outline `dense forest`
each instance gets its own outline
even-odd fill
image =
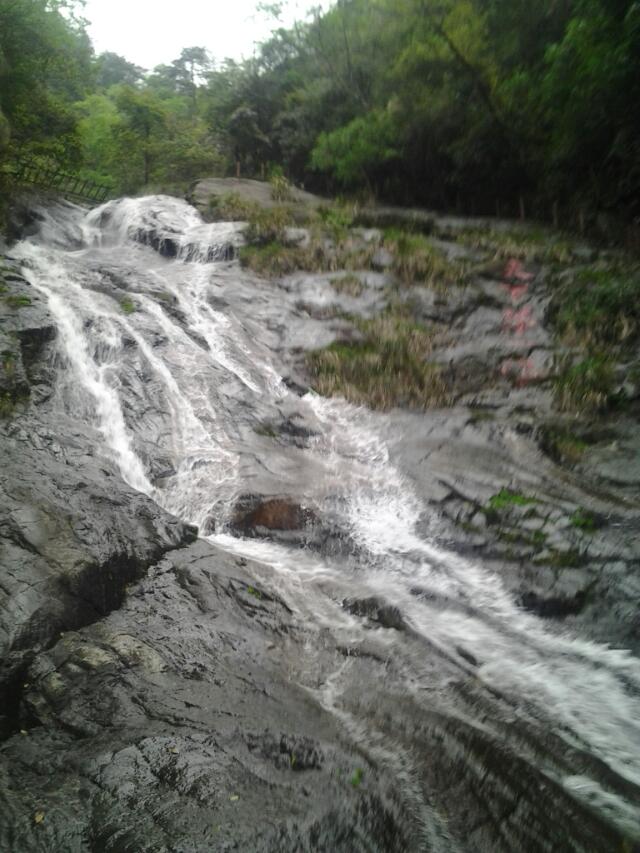
[[[147,71],[110,52],[95,56],[77,5],[63,0],[0,0],[0,167],[5,185],[17,157],[42,158],[109,185],[115,193],[130,193],[211,174],[237,174],[256,178],[280,169],[293,181],[322,192],[364,195],[390,201],[481,213],[525,214],[543,218],[611,214],[630,222],[640,216],[640,4],[634,0],[367,0],[340,0],[326,13],[319,12],[290,29],[278,28],[278,4],[269,5],[276,30],[246,62],[213,60],[202,47],[185,48],[173,63]]]

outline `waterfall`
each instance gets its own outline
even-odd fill
[[[406,475],[395,466],[383,437],[386,416],[308,392],[300,398],[281,381],[292,367],[284,342],[285,332],[301,322],[293,294],[274,283],[260,281],[243,271],[232,256],[243,237],[240,223],[204,224],[195,210],[180,200],[158,196],[111,202],[89,213],[70,204],[47,210],[39,234],[20,243],[14,250],[30,283],[46,297],[59,330],[59,355],[64,364],[53,404],[97,426],[105,442],[99,449],[133,488],[145,493],[168,511],[196,525],[216,543],[240,555],[259,559],[269,570],[262,579],[310,624],[348,645],[365,638],[361,620],[341,607],[345,598],[376,598],[395,610],[425,650],[421,660],[403,650],[401,632],[389,633],[388,652],[405,672],[407,693],[426,703],[433,657],[474,678],[486,697],[508,697],[513,727],[526,724],[543,742],[547,734],[585,758],[579,768],[552,755],[532,754],[518,740],[515,748],[579,800],[607,816],[633,839],[640,825],[640,663],[629,654],[556,631],[518,607],[495,572],[443,548],[418,523],[427,511]],[[352,550],[338,556],[237,536],[226,523],[239,495],[291,495],[323,516],[336,518]],[[310,428],[305,446],[274,442],[262,427],[293,415]],[[344,717],[339,697],[349,676],[347,670],[332,674],[318,691],[323,702]],[[512,733],[490,720],[470,721],[508,740]],[[462,648],[477,661],[475,667],[456,651]]]

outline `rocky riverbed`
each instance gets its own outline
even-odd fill
[[[639,843],[640,761],[636,740],[640,671],[636,658],[640,635],[637,393],[632,365],[622,358],[612,367],[611,405],[591,414],[570,411],[562,401],[558,367],[572,350],[553,323],[556,276],[611,260],[579,244],[550,258],[544,242],[524,252],[512,243],[488,246],[481,236],[497,226],[410,214],[440,255],[465,271],[449,288],[406,279],[382,227],[395,213],[362,214],[341,239],[368,261],[365,269],[296,271],[264,279],[237,262],[243,226],[203,223],[195,210],[173,199],[115,201],[91,214],[65,204],[39,209],[30,219],[32,236],[6,248],[0,274],[1,622],[0,848],[14,851],[407,850],[630,850]],[[428,364],[442,397],[437,407],[383,406],[375,411],[315,396],[314,353],[348,354],[367,346],[368,325],[391,311],[429,332]],[[288,245],[313,239],[298,220]],[[200,187],[201,205],[228,186]]]

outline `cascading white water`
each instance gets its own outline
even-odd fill
[[[99,426],[107,452],[131,487],[143,491],[169,511],[202,527],[215,515],[221,520],[234,498],[246,492],[293,493],[322,509],[342,512],[342,520],[362,553],[352,565],[266,542],[238,539],[223,531],[212,537],[220,545],[263,561],[271,573],[268,581],[309,621],[339,637],[356,638],[363,632],[359,620],[340,608],[342,594],[377,596],[397,608],[414,631],[447,656],[458,646],[473,648],[480,664],[475,675],[487,687],[510,694],[527,713],[567,742],[600,758],[616,775],[640,787],[640,663],[627,653],[547,631],[543,623],[519,610],[494,573],[441,549],[415,532],[423,508],[405,478],[393,466],[377,428],[379,417],[338,400],[326,401],[312,394],[295,399],[282,383],[281,328],[296,322],[292,301],[277,286],[254,281],[233,262],[206,260],[224,254],[219,247],[240,242],[238,225],[204,225],[192,207],[174,199],[158,197],[111,202],[89,214],[71,206],[48,212],[39,236],[14,248],[31,283],[46,296],[59,328],[60,347],[69,367],[58,391],[58,402]],[[596,781],[577,774],[561,780],[574,795],[607,812],[632,839],[639,833],[640,809]],[[257,426],[277,416],[282,406],[295,405],[319,432],[307,449],[272,447],[258,437]],[[176,258],[168,260],[143,243],[152,231],[159,242],[171,240]],[[323,695],[329,705],[338,703],[341,681],[338,674]],[[423,675],[414,663],[413,686]],[[416,597],[416,586],[430,594]],[[392,636],[396,654],[400,640]]]

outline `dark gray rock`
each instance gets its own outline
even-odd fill
[[[13,736],[0,750],[0,848],[10,850],[168,850],[335,851],[418,851],[416,826],[386,777],[364,756],[345,745],[333,717],[285,675],[305,634],[283,601],[260,587],[235,559],[203,542],[166,556],[117,612],[93,627],[67,634],[32,664],[20,706],[20,726],[25,733]]]

